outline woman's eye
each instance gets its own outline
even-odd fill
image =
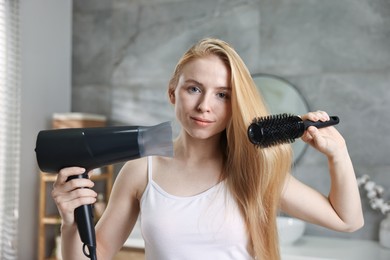
[[[193,93],[200,93],[201,91],[198,87],[192,86],[188,88],[188,92]]]
[[[228,99],[229,97],[227,93],[223,92],[219,93],[218,92],[217,96],[222,99]]]

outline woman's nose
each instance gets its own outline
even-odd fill
[[[206,95],[204,95],[200,100],[198,105],[197,110],[201,112],[209,112],[211,107],[210,99],[211,98]]]

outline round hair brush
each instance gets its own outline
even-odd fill
[[[310,126],[314,126],[318,128],[323,128],[329,126],[335,125],[339,123],[339,118],[336,116],[331,116],[329,120],[324,122],[320,121],[315,122],[308,120],[302,120],[299,116],[287,114],[280,114],[278,115],[270,115],[268,116],[255,118],[250,125],[247,132],[249,140],[256,146],[264,148],[280,144],[289,143],[293,143],[295,139],[301,137],[306,129]]]

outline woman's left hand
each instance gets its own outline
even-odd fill
[[[305,132],[301,138],[301,139],[329,157],[334,157],[337,153],[337,152],[341,150],[346,149],[345,141],[341,134],[337,131],[335,127],[331,126],[323,128],[318,129],[314,126],[310,126]],[[321,121],[328,121],[330,118],[328,114],[323,111],[317,111],[315,112],[310,112],[302,116],[302,120]]]

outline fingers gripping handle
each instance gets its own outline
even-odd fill
[[[320,121],[316,121],[316,122],[308,120],[303,121],[305,129],[305,131],[308,127],[313,126],[317,127],[318,128],[322,128],[330,126],[337,125],[339,122],[339,117],[335,116],[331,116],[329,120],[324,122]]]
[[[83,248],[83,253],[91,259],[96,260],[96,240],[93,217],[93,211],[92,204],[87,205],[83,205],[75,209],[74,213],[75,219],[81,240],[84,245]],[[84,178],[88,179],[88,171],[86,171],[82,174],[68,177],[67,181],[78,178]],[[88,252],[86,249],[87,246]]]

